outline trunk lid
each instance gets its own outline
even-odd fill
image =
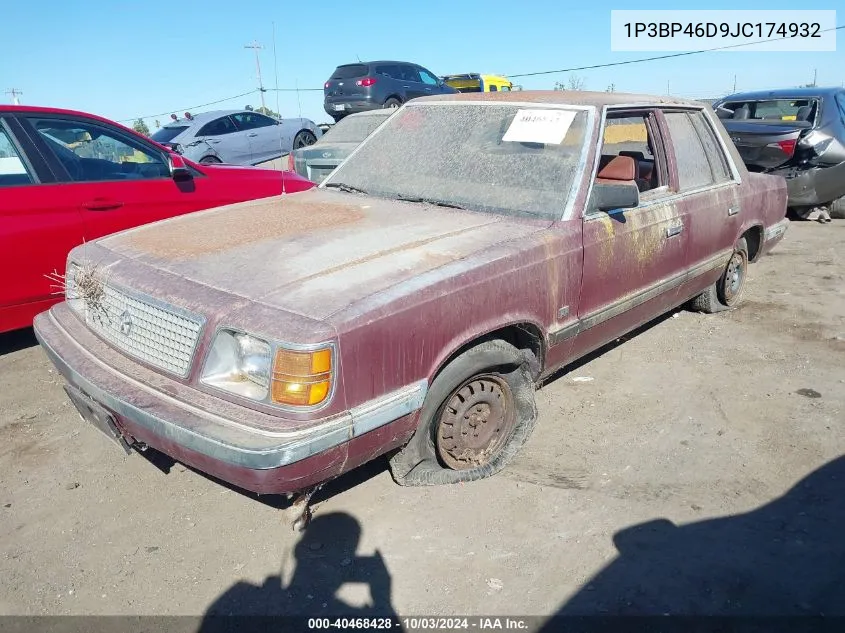
[[[756,121],[723,119],[722,122],[745,164],[751,171],[764,171],[774,169],[788,163],[794,156],[798,141],[812,126],[810,122],[798,121],[786,123],[762,120]]]

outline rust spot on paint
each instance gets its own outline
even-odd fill
[[[361,219],[365,213],[357,206],[293,201],[285,197],[274,197],[195,214],[185,215],[165,223],[142,227],[117,238],[123,246],[164,259],[178,260],[223,251],[246,244],[252,244],[288,235],[301,234],[353,223]]]

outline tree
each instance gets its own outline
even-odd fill
[[[554,90],[565,91],[563,90],[580,91],[586,89],[586,79],[575,74],[571,74],[566,83],[556,82],[555,85]]]
[[[256,112],[260,113],[273,118],[281,118],[281,115],[269,108],[264,106],[262,106],[255,109]]]
[[[137,132],[145,136],[150,136],[150,131],[148,127],[142,118],[138,118],[133,124],[132,128]]]

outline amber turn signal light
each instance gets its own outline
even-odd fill
[[[332,371],[332,349],[326,348],[313,351],[302,352],[283,349],[277,350],[274,361],[271,385],[271,398],[274,403],[298,406],[311,406],[323,403],[331,391]]]

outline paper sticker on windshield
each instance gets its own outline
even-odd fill
[[[568,110],[548,109],[519,109],[501,141],[530,143],[561,144],[575,117],[576,112]]]

